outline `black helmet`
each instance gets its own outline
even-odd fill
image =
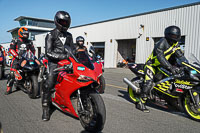
[[[165,34],[165,38],[170,42],[176,42],[180,41],[181,37],[181,31],[179,27],[175,26],[170,26],[166,28],[164,34]]]
[[[76,39],[76,43],[79,44],[78,42],[83,42],[83,45],[85,40],[82,36],[78,36]]]
[[[55,16],[54,18],[54,22],[57,28],[61,31],[67,31],[70,26],[71,22],[71,18],[69,14],[70,13],[68,13],[64,11],[58,11]]]

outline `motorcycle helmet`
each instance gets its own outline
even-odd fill
[[[62,31],[66,32],[70,26],[71,22],[71,18],[69,14],[70,13],[68,13],[64,11],[58,11],[55,16],[54,18],[54,22],[58,30],[59,29],[61,31]]]
[[[80,45],[78,46],[83,46],[84,44],[85,39],[81,36],[78,36],[76,39],[76,44]]]
[[[181,37],[181,31],[179,27],[175,26],[170,26],[166,28],[164,33],[165,35],[165,37],[169,43],[170,42],[175,43],[180,41]]]
[[[21,27],[18,31],[19,38],[21,38],[23,40],[27,40],[29,37],[29,32],[27,28],[25,27]]]

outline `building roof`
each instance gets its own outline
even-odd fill
[[[14,18],[14,21],[19,21],[23,19],[28,19],[40,21],[46,22],[50,22],[54,23],[54,21],[53,20],[45,19],[37,18],[33,17],[21,16],[19,18],[18,16],[15,20]]]
[[[54,29],[52,28],[46,28],[33,26],[22,26],[25,27],[30,30],[34,30],[45,31],[50,31]],[[6,31],[8,32],[12,32],[19,29],[21,27],[19,27]]]
[[[123,19],[133,17],[145,15],[154,13],[166,11],[175,9],[187,7],[196,5],[200,5],[200,2],[194,2],[196,3],[192,3],[179,6],[172,7],[168,8],[162,9],[157,10],[143,13],[136,14],[128,16],[116,18],[102,21],[92,23],[81,25],[71,27],[71,29],[74,28],[86,26],[96,24],[107,22],[112,21]]]

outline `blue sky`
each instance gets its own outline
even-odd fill
[[[135,14],[166,8],[181,5],[197,2],[200,2],[200,0],[0,0],[0,43],[7,42],[11,41],[11,34],[6,32],[9,30],[19,26],[19,23],[13,20],[20,16],[27,16],[40,18],[51,19],[53,20],[55,13],[59,10],[64,10],[69,12],[72,18],[72,22],[71,26],[75,26],[85,24],[106,20]]]

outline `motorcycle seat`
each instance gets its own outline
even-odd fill
[[[144,68],[145,64],[140,64],[132,63],[128,63],[128,66],[131,71],[135,74],[139,76],[144,76]]]

